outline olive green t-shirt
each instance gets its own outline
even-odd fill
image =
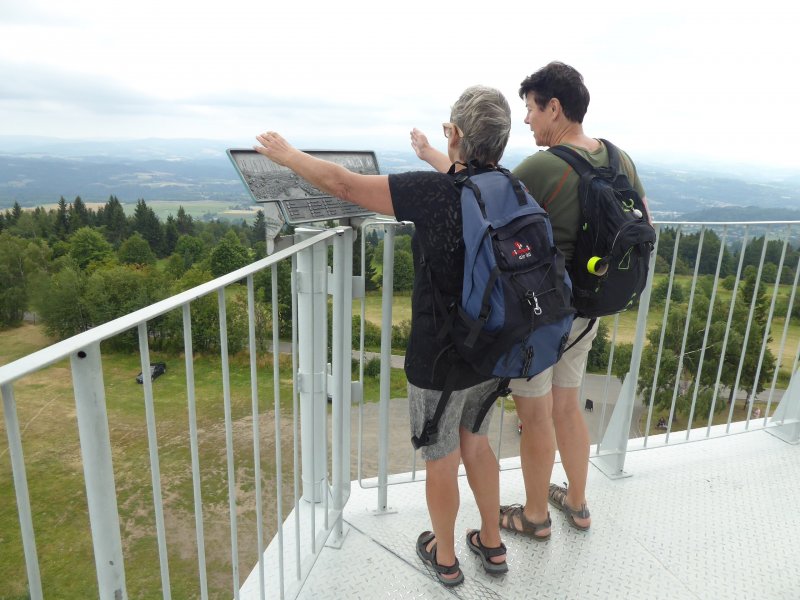
[[[532,195],[548,214],[551,222],[555,244],[564,255],[568,265],[571,261],[580,224],[580,210],[578,192],[579,178],[570,165],[550,152],[540,151],[525,159],[512,171],[526,186]],[[626,153],[620,150],[621,164],[635,190],[644,198],[645,193],[634,164]],[[599,167],[608,166],[608,152],[604,144],[600,141],[600,147],[594,152],[568,145],[587,159],[593,165]]]

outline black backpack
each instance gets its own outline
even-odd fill
[[[464,272],[460,302],[446,302],[431,279],[436,308],[444,323],[437,333],[438,339],[448,341],[474,372],[484,376],[498,378],[498,386],[484,401],[473,428],[476,433],[496,398],[507,393],[510,378],[530,378],[556,363],[563,352],[573,320],[569,276],[566,271],[564,258],[554,243],[548,215],[536,202],[517,178],[504,168],[478,169],[470,163],[466,169],[454,174],[455,184],[461,188],[461,211],[465,249]],[[452,391],[457,389],[461,373],[455,368],[446,377],[443,390],[434,416],[425,423],[423,431],[411,439],[415,448],[435,443],[439,421]]]
[[[579,195],[581,222],[571,266],[569,270],[573,285],[574,305],[579,315],[593,319],[623,311],[635,302],[646,285],[650,259],[656,237],[655,231],[649,222],[646,207],[621,167],[619,150],[607,140],[601,140],[608,150],[609,166],[597,168],[572,148],[565,146],[553,146],[549,151],[568,163],[580,178]]]

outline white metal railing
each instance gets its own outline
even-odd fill
[[[352,288],[352,247],[353,231],[348,226],[326,230],[297,230],[295,238],[301,241],[251,265],[1,366],[0,385],[30,599],[41,599],[46,591],[35,536],[36,513],[32,512],[15,389],[25,385],[25,378],[63,359],[70,362],[99,598],[117,600],[128,597],[124,543],[121,530],[107,403],[115,394],[104,385],[102,342],[134,327],[138,331],[141,373],[151,372],[147,322],[176,309],[182,313],[198,580],[192,597],[208,598],[225,592],[210,589],[201,481],[210,475],[201,465],[195,395],[195,356],[192,346],[192,303],[203,297],[217,295],[228,507],[230,538],[230,595],[240,598],[240,530],[240,485],[254,485],[257,546],[246,562],[255,566],[250,579],[257,588],[253,598],[294,597],[326,540],[342,540],[341,512],[350,490],[350,408],[352,389],[358,389],[358,382],[351,382],[351,334]],[[275,510],[269,520],[277,524],[274,541],[265,548],[265,521],[261,442],[255,307],[254,276],[263,271],[271,273],[272,295],[273,414],[275,431]],[[254,473],[246,482],[236,466],[235,438],[228,339],[226,290],[243,279],[247,286],[248,341]],[[286,421],[281,405],[278,323],[278,264],[292,260],[292,374],[293,389],[291,473],[284,473],[282,422]],[[162,598],[172,598],[169,561],[170,547],[165,521],[160,454],[152,380],[144,375],[143,386],[147,439]],[[328,362],[328,293],[332,298],[333,321],[332,360]],[[293,518],[285,522],[282,506],[286,495],[294,499]],[[326,399],[332,396],[331,436],[328,440]],[[293,494],[283,488],[284,479],[294,484]],[[332,270],[328,260],[328,247],[333,246]],[[50,597],[63,597],[60,592],[51,590]],[[157,592],[153,588],[144,594],[152,598]],[[85,597],[93,595],[88,582]]]
[[[358,404],[357,479],[361,486],[378,488],[376,514],[389,513],[388,486],[423,477],[409,442],[407,411],[392,417],[390,384],[394,232],[399,223],[378,218],[362,224],[362,276],[352,275],[352,231],[348,226],[327,230],[298,230],[296,244],[244,268],[0,367],[0,384],[30,597],[36,599],[44,596],[30,497],[15,391],[27,377],[63,359],[70,359],[99,598],[126,598],[125,541],[121,533],[107,402],[113,395],[104,381],[101,342],[134,327],[138,330],[141,373],[150,372],[147,322],[174,309],[182,312],[192,491],[198,570],[197,597],[215,596],[210,584],[202,482],[209,477],[200,457],[191,310],[196,300],[216,294],[220,328],[220,355],[230,549],[230,594],[235,598],[291,598],[297,594],[324,544],[341,546],[345,537],[341,514],[349,496],[351,477],[351,404]],[[758,343],[759,360],[754,377],[758,381],[768,348],[786,258],[799,223],[659,223],[658,245],[668,237],[674,245],[665,273],[652,257],[650,281],[640,300],[631,350],[620,344],[620,316],[613,318],[608,364],[601,387],[603,400],[615,394],[617,362],[625,363],[626,376],[607,422],[604,401],[592,460],[611,477],[623,477],[626,451],[765,428],[790,443],[800,442],[800,384],[795,376],[782,392],[775,367],[761,418],[752,417],[757,395],[749,393],[746,419],[737,422],[732,406],[724,413],[715,411],[719,391],[739,399],[750,375],[742,357],[731,380],[720,364],[706,365],[712,325],[720,321],[714,310],[720,296],[725,249],[740,252],[727,306],[722,302],[726,324],[723,338],[715,341],[724,351],[735,343],[745,348],[755,319],[764,317],[765,331]],[[255,522],[257,543],[246,563],[254,567],[243,583],[240,576],[240,483],[236,447],[242,435],[233,420],[230,360],[227,349],[226,289],[244,279],[247,285],[248,341],[253,478]],[[364,419],[365,411],[376,407],[363,397],[364,347],[364,240],[367,227],[384,228],[384,253],[380,391],[375,422]],[[275,444],[274,490],[263,487],[261,416],[254,289],[254,276],[263,271],[270,272],[272,295],[273,415]],[[161,592],[164,599],[172,596],[169,559],[172,554],[164,506],[153,384],[144,376],[143,393]],[[745,282],[744,257],[756,231],[767,236],[756,267],[755,287],[762,285],[767,240],[779,243],[782,249],[765,316],[754,299],[746,308],[747,319],[741,338],[732,335],[738,289]],[[281,407],[280,341],[278,335],[278,264],[291,260],[292,333],[291,356],[292,408],[288,416]],[[705,242],[712,231],[721,241],[710,286],[701,344],[695,348],[689,323],[708,286],[701,270]],[[791,374],[796,372],[800,347],[787,359],[786,347],[800,325],[793,312],[800,262],[798,258],[785,310],[775,361]],[[680,306],[687,317],[680,327],[669,328],[673,291],[679,284],[678,262],[690,269],[688,300]],[[362,301],[359,378],[351,382],[352,299],[361,297]],[[705,426],[695,428],[702,376],[714,372],[713,397]],[[667,406],[655,404],[656,384],[668,375],[675,381]],[[644,381],[642,359],[652,360],[652,396],[643,398],[638,388]],[[666,333],[678,336],[677,362],[667,365]],[[669,414],[665,432],[652,433],[652,420],[659,411]],[[667,282],[665,299],[652,300],[654,275]],[[684,435],[672,430],[672,417],[678,413],[688,414]],[[504,431],[511,429],[501,409],[496,446],[499,457]],[[332,297],[331,349],[328,355],[328,296]],[[274,491],[275,514],[265,511],[263,501]],[[368,448],[364,436],[372,426],[376,448]],[[697,246],[681,258],[681,243]],[[365,468],[365,457],[376,457],[375,467]],[[274,537],[267,543],[269,521],[274,522]],[[286,499],[292,499],[289,517],[283,511]],[[396,469],[390,465],[395,456],[404,456]],[[330,420],[326,408],[328,394],[332,399]],[[696,383],[689,393],[679,387]],[[290,423],[287,437],[280,424]],[[688,410],[680,404],[691,397]],[[327,257],[332,245],[332,265]]]
[[[770,336],[781,278],[787,267],[784,260],[791,243],[800,251],[800,222],[759,222],[741,223],[663,222],[657,224],[657,245],[652,257],[648,284],[639,301],[632,347],[629,357],[617,358],[620,315],[611,318],[609,359],[604,378],[597,440],[591,460],[610,477],[625,477],[624,464],[627,451],[766,428],[773,434],[793,443],[800,441],[800,384],[795,376],[800,354],[800,335],[792,360],[786,361],[786,345],[791,324],[800,330],[800,319],[792,314],[800,265],[800,255],[794,271],[772,378],[768,388],[766,405],[761,416],[755,419],[752,412],[757,395],[753,391],[746,397],[748,409],[744,420],[733,420],[735,400],[742,400],[740,393],[746,352],[741,353],[733,386],[722,385],[723,360],[709,366],[706,356],[710,327],[720,319],[713,311],[718,295],[723,257],[738,253],[739,261],[725,314],[726,324],[722,355],[728,347],[738,290],[744,278],[742,267],[746,252],[756,238],[764,238],[755,278],[756,288],[766,285],[762,278],[768,241],[780,243],[781,254],[771,292],[755,379],[759,379]],[[681,328],[677,370],[665,429],[654,432],[655,391],[658,378],[664,375],[662,356],[681,250],[682,239],[697,245],[684,259],[691,259],[692,271],[685,310],[687,317]],[[387,486],[424,478],[424,471],[417,469],[417,457],[405,436],[389,436],[389,431],[407,431],[408,419],[389,422],[388,398],[381,394],[379,415],[380,441],[379,456],[385,456],[385,444],[393,444],[388,455],[412,455],[408,461],[399,461],[399,469],[392,470],[381,460],[376,477],[363,471],[361,457],[370,453],[363,449],[365,439],[359,434],[359,482],[362,487],[379,487],[377,512],[387,511]],[[710,308],[704,316],[705,330],[701,346],[690,351],[700,355],[697,372],[689,374],[683,361],[689,338],[689,327],[698,295],[698,284],[703,275],[700,270],[701,261],[710,251],[703,251],[706,234],[712,231],[719,239],[718,253],[714,258],[716,266],[711,282]],[[703,370],[714,367],[716,373],[711,407],[703,427],[694,427]],[[694,381],[686,427],[677,439],[671,427],[676,415],[680,385],[687,381]],[[645,352],[655,354],[653,393],[645,398],[638,389],[642,384],[641,361]],[[503,432],[514,426],[505,408],[510,401],[501,399],[501,409],[494,418],[500,421],[494,440],[496,454],[502,457]],[[657,262],[657,248],[666,230],[674,235],[672,258],[665,273]],[[667,278],[667,293],[663,306],[650,303],[654,275]],[[620,360],[630,360],[616,402],[609,401],[617,380],[612,367]],[[721,421],[715,410],[718,396],[724,387],[733,400]],[[756,296],[754,292],[750,303],[741,347],[746,347],[755,314]],[[780,366],[791,375],[793,384],[781,391],[777,385]],[[383,312],[382,349],[388,348],[391,320]],[[644,432],[633,416],[644,408]],[[648,340],[648,334],[654,330],[661,332],[654,347]],[[387,240],[384,247],[384,265],[392,260]],[[391,311],[391,298],[384,298],[384,311]],[[774,406],[773,397],[781,393],[780,406]],[[607,420],[605,412],[610,404],[614,406]],[[389,286],[384,278],[384,290]]]

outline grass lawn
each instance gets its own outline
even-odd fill
[[[382,293],[378,291],[367,292],[364,300],[365,306],[365,319],[379,326],[382,324],[382,310],[383,304]],[[392,324],[397,325],[402,322],[411,320],[411,298],[410,293],[394,295],[392,306]],[[361,306],[361,301],[358,299],[353,301],[353,314],[356,315],[360,314]]]

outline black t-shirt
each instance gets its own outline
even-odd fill
[[[454,367],[461,372],[455,389],[464,389],[491,378],[478,375],[461,360],[446,339],[439,342],[436,336],[443,323],[442,311],[435,306],[433,286],[434,282],[445,304],[460,300],[463,279],[464,247],[459,191],[450,175],[429,171],[422,171],[389,175],[389,184],[396,220],[410,221],[416,224],[412,244],[415,277],[412,297],[412,328],[405,359],[405,370],[408,381],[419,388],[441,390],[449,370]]]

